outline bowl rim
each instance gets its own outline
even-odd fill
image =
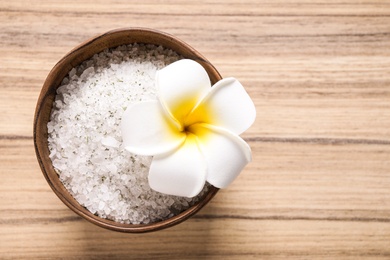
[[[214,66],[202,55],[188,44],[173,35],[154,29],[139,27],[126,27],[112,30],[93,37],[83,42],[74,48],[63,57],[57,63],[51,70],[46,78],[37,101],[33,124],[33,139],[36,156],[42,172],[46,180],[51,188],[60,200],[69,208],[77,214],[88,221],[96,225],[110,230],[128,233],[139,233],[155,231],[174,226],[188,219],[201,209],[215,196],[219,189],[210,185],[209,189],[204,196],[192,206],[180,213],[170,218],[160,221],[147,224],[124,224],[99,217],[93,214],[77,202],[63,185],[54,169],[48,156],[47,133],[47,121],[43,119],[49,118],[56,93],[56,89],[59,87],[62,80],[69,72],[74,67],[96,54],[108,48],[113,48],[125,44],[136,43],[131,39],[132,35],[136,38],[143,33],[147,42],[137,42],[139,43],[161,45],[166,48],[170,48],[182,55],[183,57],[195,60],[205,67],[213,84],[222,78]],[[122,40],[116,43],[107,43],[107,40],[111,37]],[[96,47],[99,51],[88,53],[88,49]],[[153,38],[163,42],[163,44],[153,43]],[[182,52],[176,51],[182,48]]]

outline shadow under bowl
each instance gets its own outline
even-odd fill
[[[146,224],[123,224],[96,216],[79,204],[62,184],[49,156],[50,152],[48,146],[48,130],[47,125],[50,119],[51,112],[55,98],[57,89],[70,70],[80,64],[84,61],[89,59],[95,54],[99,53],[108,48],[113,48],[122,45],[137,43],[160,45],[166,48],[171,49],[185,58],[195,60],[203,66],[209,75],[212,85],[221,79],[221,76],[211,63],[193,48],[179,39],[166,33],[150,29],[142,28],[125,28],[121,29],[113,30],[93,38],[83,43],[75,48],[63,57],[52,69],[46,79],[43,86],[37,103],[34,120],[33,129],[34,144],[37,158],[44,176],[52,189],[65,205],[82,217],[92,223],[107,229],[121,232],[136,233],[155,231],[170,227],[180,223],[192,216],[202,208],[212,199],[219,189],[211,186],[203,197],[192,206],[179,214],[162,221]]]

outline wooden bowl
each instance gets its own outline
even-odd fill
[[[171,35],[154,30],[141,28],[124,28],[110,31],[87,41],[75,48],[59,61],[50,72],[42,88],[37,104],[36,108],[33,129],[34,143],[37,158],[44,176],[52,189],[59,198],[72,210],[79,215],[92,223],[104,228],[116,231],[133,233],[148,232],[163,229],[178,224],[192,216],[208,203],[213,197],[217,193],[218,189],[211,186],[206,194],[196,203],[185,211],[166,220],[148,224],[123,224],[98,217],[90,212],[76,201],[61,183],[49,157],[48,140],[48,131],[47,127],[56,94],[56,90],[64,78],[70,70],[89,58],[105,49],[133,43],[139,43],[161,45],[166,48],[172,49],[185,58],[192,59],[200,63],[206,70],[213,84],[222,78],[217,70],[199,53],[187,44]]]

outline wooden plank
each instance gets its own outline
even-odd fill
[[[379,259],[388,259],[390,255],[389,246],[389,225],[385,226],[380,223],[358,223],[311,221],[260,221],[229,219],[224,219],[201,221],[194,219],[169,230],[137,236],[133,235],[109,232],[98,228],[82,221],[73,221],[54,223],[23,225],[23,230],[16,232],[7,228],[2,229],[2,247],[8,248],[7,256],[22,258],[34,257],[55,258],[65,255],[69,258],[90,258],[163,259],[169,258],[176,259],[182,259],[184,254],[189,259],[209,258],[218,259],[253,259],[266,258],[279,259],[284,258],[301,259],[305,257],[327,259],[341,258],[346,259],[366,258]],[[35,243],[26,243],[26,237],[33,239]]]
[[[0,160],[2,181],[0,187],[2,213],[0,217],[1,232],[0,241],[0,254],[22,257],[55,257],[63,254],[68,257],[111,256],[124,257],[128,254],[136,258],[165,257],[181,258],[184,248],[190,256],[219,258],[298,257],[306,256],[331,258],[376,257],[390,257],[390,219],[389,166],[390,145],[345,143],[339,144],[278,141],[266,142],[250,141],[255,156],[253,163],[249,165],[232,186],[220,192],[208,206],[192,219],[176,227],[160,232],[142,235],[121,234],[104,230],[84,221],[64,206],[52,192],[41,174],[29,139],[15,140],[2,140],[0,148]]]

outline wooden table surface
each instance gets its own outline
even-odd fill
[[[0,0],[0,258],[20,258],[141,259],[260,259],[264,258],[327,259],[390,258],[390,3],[385,1],[352,0],[334,1],[307,0],[245,1],[234,0],[196,1],[54,1]],[[74,47],[88,38],[115,28],[136,26],[148,27],[161,30],[181,38],[207,57],[225,77],[234,76],[240,80],[254,100],[258,114],[254,126],[243,135],[253,149],[253,161],[228,189],[220,191],[210,204],[188,221],[166,230],[144,234],[127,234],[110,231],[94,226],[71,211],[54,194],[41,173],[35,155],[32,137],[32,121],[39,92],[48,73],[58,60]]]

